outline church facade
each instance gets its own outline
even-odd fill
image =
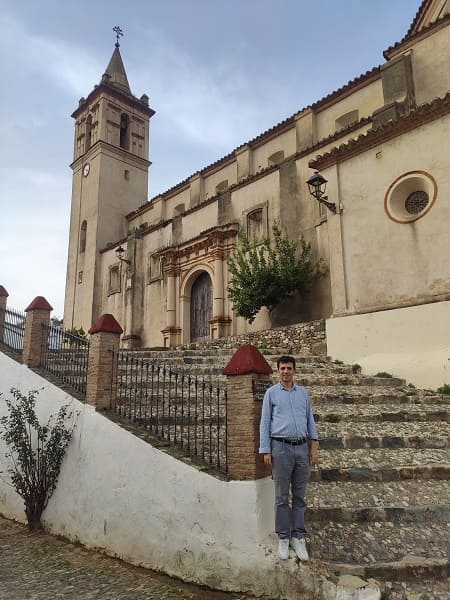
[[[388,345],[392,356],[408,356],[393,333],[398,326],[408,340],[409,364],[423,360],[423,346],[439,355],[440,366],[449,351],[450,315],[450,246],[447,226],[450,221],[450,1],[424,0],[404,38],[384,52],[385,62],[245,143],[155,198],[147,201],[149,124],[154,113],[145,94],[139,99],[131,93],[118,45],[100,82],[74,112],[75,130],[72,203],[64,319],[64,326],[89,328],[101,313],[112,313],[124,329],[124,347],[172,346],[321,318],[326,319],[329,354],[369,366],[382,365]],[[312,245],[314,256],[323,260],[327,271],[302,300],[288,298],[271,316],[263,308],[251,325],[235,314],[226,293],[229,282],[227,261],[242,232],[254,238],[270,235],[275,220],[296,241],[302,236]],[[334,203],[334,212],[312,198],[306,181],[317,171],[327,180],[328,201]]]

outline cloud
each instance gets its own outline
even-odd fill
[[[199,63],[196,59],[170,40],[163,38],[158,32],[150,31],[147,45],[153,49],[147,65],[134,70],[132,77],[135,89],[147,89],[150,82],[155,93],[150,95],[151,103],[157,111],[159,120],[165,123],[166,133],[172,133],[172,137],[182,139],[184,143],[212,146],[227,151],[231,150],[234,144],[243,142],[250,135],[257,131],[262,122],[270,123],[273,106],[269,108],[264,102],[255,102],[255,95],[264,95],[264,77],[259,74],[253,80],[239,60],[239,54],[226,56],[223,60],[218,59],[214,62]]]
[[[8,61],[3,61],[2,70],[7,73],[9,69],[16,79],[21,80],[30,75],[34,77],[39,76],[44,81],[48,80],[71,95],[81,95],[91,88],[98,80],[102,70],[98,62],[83,48],[54,37],[47,37],[28,31],[23,24],[10,15],[0,14],[0,29],[2,33],[0,40],[0,51],[3,56],[14,56],[14,60],[11,65]]]

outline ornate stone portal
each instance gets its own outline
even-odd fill
[[[236,222],[206,230],[197,237],[185,243],[165,249],[160,253],[164,267],[164,272],[167,278],[167,293],[166,326],[162,331],[165,348],[200,340],[204,338],[216,339],[230,334],[231,318],[225,313],[225,290],[227,278],[227,266],[226,261],[234,246],[239,227]]]

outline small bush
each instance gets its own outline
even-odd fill
[[[448,384],[444,384],[444,385],[440,387],[436,390],[438,394],[446,395],[450,395],[450,385]]]
[[[382,371],[375,374],[375,377],[384,378],[392,378],[393,376],[393,375],[387,372]]]
[[[23,499],[29,530],[42,529],[41,517],[56,486],[60,470],[61,464],[72,435],[73,427],[67,429],[66,420],[72,416],[68,405],[62,405],[56,415],[51,415],[44,426],[40,423],[36,414],[35,408],[38,391],[31,391],[25,396],[18,390],[13,388],[9,391],[14,399],[4,398],[9,414],[0,418],[0,436],[8,446],[8,451],[5,455],[9,460],[10,464],[7,470],[10,480],[10,484]]]
[[[352,365],[352,373],[356,374],[361,372],[361,366],[358,364],[356,363]]]

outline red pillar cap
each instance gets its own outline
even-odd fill
[[[102,314],[99,318],[92,326],[87,333],[91,334],[100,332],[104,332],[122,334],[123,330],[120,325],[112,314]]]
[[[7,291],[4,287],[5,286],[0,285],[0,297],[8,297],[9,295]]]
[[[252,373],[259,374],[266,374],[268,375],[272,373],[272,369],[258,349],[252,345],[248,344],[240,347],[235,353],[229,362],[223,370],[223,374],[228,375],[240,375]]]
[[[47,310],[52,312],[53,308],[43,296],[37,296],[29,305],[25,310],[25,312],[27,312],[31,310]]]

